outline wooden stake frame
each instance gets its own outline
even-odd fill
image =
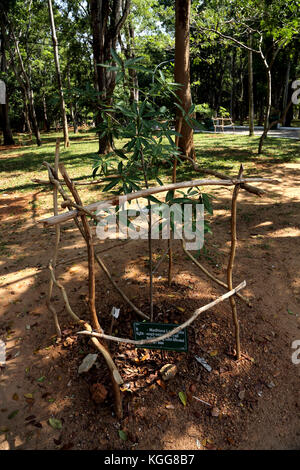
[[[54,216],[40,221],[46,226],[56,226],[56,237],[54,253],[49,265],[50,277],[48,294],[46,304],[53,317],[57,336],[61,338],[61,332],[56,312],[51,302],[52,293],[54,284],[61,290],[67,311],[75,322],[82,325],[85,329],[77,333],[88,335],[92,343],[101,353],[105,359],[110,372],[115,399],[115,408],[117,417],[121,419],[123,415],[120,387],[123,382],[117,368],[112,359],[106,344],[101,343],[98,339],[141,345],[164,339],[173,335],[193,322],[203,312],[226,299],[230,301],[235,329],[236,358],[240,360],[241,354],[239,328],[235,295],[251,306],[250,301],[238,292],[247,285],[245,281],[233,289],[232,278],[237,241],[236,230],[236,220],[237,196],[240,188],[261,197],[264,191],[249,184],[251,182],[263,182],[277,184],[277,180],[262,178],[242,178],[243,169],[242,164],[237,178],[230,178],[223,174],[214,171],[202,169],[191,159],[193,166],[196,171],[217,176],[218,180],[195,180],[176,183],[176,164],[174,164],[173,175],[173,183],[165,186],[151,187],[126,195],[127,200],[133,200],[141,197],[146,198],[153,194],[181,188],[210,185],[234,186],[231,211],[231,246],[227,272],[227,283],[222,282],[210,273],[186,250],[184,241],[182,241],[182,248],[185,254],[212,280],[226,289],[226,293],[212,302],[196,310],[188,320],[160,338],[149,340],[135,341],[129,338],[119,338],[110,335],[106,335],[100,325],[95,306],[95,260],[120,295],[130,306],[135,313],[145,319],[150,318],[134,305],[113,279],[109,271],[99,256],[95,252],[90,228],[87,217],[97,220],[97,216],[93,213],[100,208],[104,208],[118,204],[118,197],[84,206],[74,183],[69,177],[65,167],[59,163],[59,140],[56,141],[55,165],[54,169],[47,162],[43,162],[48,171],[49,181],[37,180],[39,184],[46,184],[53,188],[53,196]],[[69,302],[66,290],[57,280],[55,276],[55,266],[59,264],[58,259],[58,251],[60,239],[60,224],[73,219],[87,245],[89,276],[89,307],[92,325],[80,319],[72,309]],[[169,270],[168,281],[170,286],[172,273],[172,246],[171,241],[168,246],[169,260]],[[57,198],[59,192],[63,199],[62,208],[68,208],[67,212],[58,214],[58,205]],[[74,200],[73,202],[63,188],[63,184],[67,186]],[[58,179],[58,168],[62,175],[64,181]],[[157,269],[155,266],[151,272],[152,276]]]

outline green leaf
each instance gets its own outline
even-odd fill
[[[127,441],[128,437],[126,432],[122,430],[119,430],[118,433],[121,440],[126,441]]]
[[[201,197],[202,197],[202,202],[203,200],[204,207],[209,214],[212,215],[213,215],[213,210],[211,202],[211,199],[209,195],[205,193],[203,193]]]
[[[177,102],[173,103],[175,104],[175,106],[179,108],[182,113],[183,117],[187,116],[186,115],[186,113],[182,106],[180,106]]]
[[[151,196],[147,196],[147,200],[148,199],[153,202],[160,204],[161,204],[161,201],[160,201],[156,198],[154,196],[150,195]]]
[[[62,428],[62,424],[61,420],[54,418],[49,418],[49,422],[48,420],[50,426],[54,429],[56,429],[61,430]]]
[[[114,178],[114,179],[110,181],[110,183],[106,185],[103,189],[104,192],[107,192],[108,191],[118,184],[119,180],[119,178]]]
[[[294,312],[293,312],[289,309],[287,309],[288,314],[293,315],[295,315]]]
[[[185,407],[187,404],[187,398],[185,393],[183,392],[179,392],[179,398]]]
[[[127,159],[126,155],[125,154],[122,150],[118,149],[114,149],[114,151],[120,158]]]
[[[19,409],[15,410],[8,415],[8,419],[12,419],[18,414],[19,410],[17,410]]]
[[[111,53],[112,57],[117,64],[121,66],[122,64],[122,62],[120,58],[117,53],[116,53],[114,49],[111,48]]]
[[[172,200],[174,196],[174,190],[169,190],[166,195],[165,201],[167,202],[172,201]]]
[[[41,383],[45,381],[46,377],[45,376],[41,376],[41,377],[37,379],[37,382]]]

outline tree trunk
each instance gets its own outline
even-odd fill
[[[32,138],[32,128],[30,120],[29,99],[28,94],[25,83],[22,79],[20,74],[17,69],[13,54],[11,51],[11,62],[15,76],[23,92],[23,104],[24,126],[24,132],[25,132],[29,133],[30,137],[30,141]]]
[[[13,137],[12,131],[10,125],[9,115],[8,110],[8,95],[6,90],[6,101],[4,104],[0,104],[0,126],[2,130],[3,134],[3,144],[6,145],[14,145],[15,143]]]
[[[236,53],[237,49],[233,48],[231,59],[231,71],[232,83],[230,95],[230,114],[232,118],[233,122],[235,122],[236,118],[236,106],[235,102],[236,84]]]
[[[186,112],[190,109],[192,100],[191,98],[190,77],[190,51],[189,36],[190,16],[191,0],[176,0],[175,5],[176,12],[175,35],[175,82],[179,83],[182,85],[178,91],[178,96],[180,104]],[[179,147],[182,153],[195,160],[195,154],[193,136],[193,129],[183,120],[181,132],[182,136],[179,141]]]
[[[78,132],[77,115],[77,111],[76,102],[74,107],[72,99],[70,99],[70,105],[69,103],[70,109],[70,111],[71,119],[73,123],[74,134],[77,134]],[[68,67],[67,76],[68,81],[69,95],[71,90],[70,74],[69,69]]]
[[[283,97],[282,106],[282,110],[285,110],[286,107],[288,102],[289,83],[290,75],[291,62],[289,59],[287,66],[286,74],[285,78],[284,87]],[[285,126],[286,117],[282,123],[283,126]]]
[[[101,102],[108,106],[111,102],[112,94],[115,87],[115,73],[100,65],[111,61],[111,49],[115,49],[117,40],[121,29],[129,13],[130,0],[126,0],[121,14],[121,0],[90,0],[90,6],[91,26],[93,38],[93,49],[95,68],[95,72],[96,90],[100,93],[99,106],[101,106]],[[99,137],[99,154],[104,154],[110,152],[111,146],[110,137],[106,135],[103,137]],[[97,112],[96,121],[96,126],[102,124],[101,109]]]
[[[249,136],[253,136],[254,134],[254,106],[253,85],[253,52],[250,50],[248,50],[248,88],[249,110]],[[252,45],[253,41],[252,39],[252,35],[250,32],[249,37],[249,46],[252,50]]]
[[[4,88],[3,92],[4,98],[4,103],[0,103],[0,127],[2,128],[3,134],[4,145],[14,145],[14,141],[10,124],[9,116],[8,95],[7,89],[5,84],[3,81],[2,85]],[[1,51],[0,49],[1,55],[0,70],[5,76],[7,72],[7,68],[5,46],[5,40],[4,27],[1,23]]]
[[[50,128],[50,124],[48,120],[47,111],[47,105],[45,96],[43,93],[43,104],[44,122],[44,130],[47,132],[49,132]]]
[[[265,66],[267,74],[267,98],[266,111],[264,121],[264,130],[262,135],[259,141],[258,154],[262,154],[262,148],[264,140],[267,136],[269,129],[270,129],[269,124],[270,115],[272,100],[272,76],[271,71],[275,60],[279,52],[284,46],[287,40],[283,40],[274,51],[272,55],[271,61],[268,63],[267,59],[262,50],[261,46],[262,40],[261,36],[260,47],[260,54]]]
[[[269,128],[269,122],[271,106],[272,90],[272,79],[270,66],[266,65],[267,71],[267,99],[265,115],[264,120],[264,129],[259,141],[258,154],[262,154],[262,148],[265,137],[266,138]]]
[[[130,20],[126,26],[125,24],[124,31],[125,29],[126,48],[121,38],[121,34],[119,34],[119,42],[121,49],[125,56],[127,60],[135,58],[134,46],[134,29],[133,25]],[[136,101],[137,103],[139,99],[138,78],[137,73],[135,69],[129,69],[129,75],[131,80],[130,85],[130,101],[132,102]]]
[[[64,145],[65,147],[69,147],[70,143],[69,141],[68,128],[64,97],[62,85],[62,80],[60,68],[58,49],[58,45],[57,41],[55,25],[52,4],[52,0],[48,0],[49,14],[50,19],[52,36],[54,56],[57,75],[58,88],[60,97],[60,101],[62,121],[63,125]]]
[[[19,45],[14,32],[13,26],[10,23],[10,30],[14,41],[15,49],[20,65],[21,71],[24,81],[22,81],[24,90],[27,98],[28,99],[29,109],[30,114],[34,133],[36,138],[36,142],[39,147],[42,143],[41,140],[40,133],[36,116],[34,98],[33,90],[32,90],[29,78],[25,70],[25,69],[21,53],[20,52]],[[18,75],[17,70],[14,72]]]
[[[78,132],[78,112],[76,100],[74,104],[74,109],[72,110],[73,114],[73,120],[74,134],[77,134]]]

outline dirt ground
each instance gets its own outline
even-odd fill
[[[238,311],[241,329],[242,361],[236,362],[233,356],[234,340],[230,305],[227,301],[204,313],[189,329],[189,353],[150,351],[111,343],[111,351],[125,383],[123,395],[124,419],[119,423],[115,417],[108,373],[101,357],[87,374],[78,375],[78,368],[86,354],[95,352],[87,338],[75,336],[79,326],[71,325],[59,291],[54,291],[54,304],[59,316],[63,332],[62,342],[56,342],[54,326],[45,304],[49,275],[46,267],[52,252],[55,234],[53,229],[45,229],[36,221],[49,213],[50,208],[38,203],[42,192],[1,194],[0,200],[1,232],[0,323],[0,337],[7,345],[7,366],[0,368],[0,449],[300,449],[300,366],[292,363],[292,342],[300,337],[300,164],[256,164],[261,175],[281,178],[280,185],[260,185],[268,191],[262,199],[241,190],[238,209],[238,245],[234,281],[235,286],[244,279],[248,282],[243,294],[252,298],[252,309],[238,300]],[[169,289],[166,282],[167,262],[161,264],[155,280],[155,317],[157,321],[181,322],[187,319],[195,309],[225,292],[222,288],[214,284],[191,263],[176,244],[174,285]],[[111,247],[122,242],[97,240],[97,248],[119,284],[131,299],[144,311],[148,311],[147,298],[146,241],[132,241],[115,249]],[[87,318],[87,268],[84,245],[73,224],[69,221],[63,228],[58,275],[68,292],[73,309],[83,318]],[[215,212],[212,221],[213,236],[208,235],[206,241],[207,254],[200,261],[214,274],[224,280],[230,243],[229,221],[230,191],[224,187],[213,191]],[[101,271],[97,270],[97,308],[101,324],[107,332],[110,327],[110,313],[113,306],[120,308],[120,317],[114,325],[114,332],[121,336],[132,335],[132,324],[137,318],[114,290]],[[91,399],[90,385],[102,383],[109,392],[104,404],[97,404]],[[166,383],[161,380],[159,370],[166,363],[177,364],[178,372],[174,379]],[[204,357],[212,368],[210,374],[194,359],[195,355]],[[165,251],[165,241],[154,245],[157,258]],[[63,429],[52,429],[48,418],[57,418]],[[185,407],[177,397],[180,391],[186,392],[188,402]],[[210,407],[191,397],[195,396],[215,406],[213,416]],[[119,430],[127,432],[127,441],[120,439]],[[78,255],[77,262],[67,262]]]

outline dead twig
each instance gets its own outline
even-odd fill
[[[210,407],[213,407],[213,405],[195,396],[193,396],[191,397],[198,401]]]
[[[120,175],[113,174],[115,175],[110,175],[109,178],[105,178],[97,180],[85,181],[74,181],[73,179],[73,183],[77,186],[85,186],[99,184],[107,182],[110,178],[119,177]],[[52,184],[48,181],[50,180],[46,180],[35,178],[31,179],[32,182],[42,185],[47,185]],[[58,180],[61,185],[65,185],[66,183],[63,181],[65,180]]]
[[[168,240],[169,256],[168,277],[168,286],[171,286],[172,281],[173,261],[173,252],[172,248],[173,242],[173,235],[172,226],[170,232],[170,237]],[[177,173],[177,158],[175,154],[174,158],[172,176],[172,183],[176,183]],[[180,134],[181,132],[183,119],[181,115],[178,120],[177,127],[176,131]],[[179,141],[179,135],[177,135],[175,137],[175,142],[176,150],[178,149]],[[174,193],[175,195],[175,190]]]
[[[89,306],[93,328],[102,333],[104,333],[99,323],[96,311],[95,302],[95,255],[91,231],[86,215],[81,212],[80,216],[82,223],[83,230],[81,232],[85,241],[87,246],[88,256],[89,286]],[[116,415],[120,420],[123,415],[122,403],[122,399],[119,385],[123,382],[117,369],[113,362],[108,349],[95,338],[92,338],[92,342],[102,353],[109,367],[114,394]],[[64,165],[59,165],[59,169],[69,190],[74,198],[76,204],[82,207],[82,202],[77,190],[69,177]]]
[[[220,172],[214,170],[208,169],[203,168],[198,166],[196,162],[191,158],[187,156],[185,158],[189,160],[192,163],[194,170],[198,172],[203,174],[212,175],[223,180],[229,180],[228,176]],[[260,197],[264,194],[265,194],[265,190],[256,187],[247,183],[241,183],[240,187],[250,193],[252,193]]]
[[[140,198],[148,198],[150,195],[182,188],[188,188],[198,186],[236,186],[234,185],[250,182],[261,182],[274,184],[278,184],[277,180],[265,178],[260,178],[245,178],[238,180],[234,178],[220,181],[221,180],[212,180],[204,179],[181,182],[169,184],[168,185],[152,187],[131,193],[126,194],[126,200],[129,201]],[[70,211],[55,216],[40,220],[39,223],[42,223],[46,226],[56,225],[56,224],[65,222],[73,218],[78,215],[78,209]],[[95,202],[84,207],[84,209],[91,211],[100,211],[120,204],[120,196],[116,196],[104,201]]]
[[[95,268],[94,247],[92,241],[92,237],[91,232],[86,215],[81,213],[80,216],[85,236],[86,246],[87,244],[88,258],[89,284],[89,305],[91,317],[93,328],[99,331],[102,331],[98,319],[96,311],[95,302]],[[74,198],[77,205],[83,206],[79,195],[75,187],[69,177],[63,164],[59,164],[59,169],[64,179],[67,186]]]
[[[55,308],[51,303],[51,299],[53,290],[53,280],[51,276],[50,276],[48,292],[46,303],[48,309],[52,314],[54,322],[56,333],[59,338],[61,338],[61,331],[57,315]],[[59,224],[55,226],[55,244],[52,262],[55,269],[56,263],[57,265],[58,250],[60,239],[60,226]],[[58,192],[57,188],[50,179],[51,175],[48,168],[49,176],[49,182],[53,187],[53,207],[54,215],[57,216],[58,214]],[[57,173],[59,161],[59,152],[60,140],[58,139],[56,140],[55,159],[55,170]]]
[[[94,250],[94,255],[97,262],[108,278],[112,284],[121,296],[130,306],[138,315],[145,319],[149,319],[150,318],[134,305],[122,290],[116,283],[113,279],[109,271],[102,260]],[[47,166],[48,170],[51,175],[51,178],[53,182],[62,196],[64,200],[64,205],[71,209],[72,205],[77,207],[79,211],[84,212],[88,212],[88,215],[92,215],[94,217],[89,211],[85,211],[84,206],[72,202],[61,186],[60,182],[53,176],[53,170],[51,166],[46,162],[44,162],[44,165]],[[74,220],[83,237],[86,242],[86,235],[78,220],[77,216],[74,216]]]
[[[106,266],[99,256],[95,253],[95,258],[97,262],[105,274],[119,294],[139,316],[145,319],[149,319],[149,317],[136,307],[130,300],[126,295],[115,282]]]
[[[66,291],[63,285],[58,281],[57,280],[55,276],[53,266],[51,260],[48,267],[49,269],[52,281],[61,291],[65,304],[67,311],[75,322],[82,322],[82,320],[75,314],[70,305]]]
[[[185,244],[183,239],[182,242],[182,246],[183,250],[185,253],[197,267],[211,279],[219,285],[223,287],[227,290],[228,289],[228,285],[227,285],[222,281],[217,278],[211,273],[186,249]],[[252,307],[252,305],[250,301],[240,293],[235,294],[242,300],[250,307]]]
[[[240,186],[239,184],[235,185],[232,197],[231,214],[231,246],[230,255],[228,263],[227,274],[227,280],[228,288],[232,290],[232,275],[233,269],[236,250],[237,237],[236,228],[237,197],[239,192]],[[234,298],[230,297],[230,301],[232,312],[233,320],[235,327],[236,354],[236,357],[239,361],[241,354],[240,345],[240,341],[239,320],[238,322],[236,303]],[[240,179],[242,175],[243,171],[243,166],[241,165],[239,170],[238,179]]]
[[[117,342],[131,344],[138,346],[141,346],[145,344],[149,344],[158,342],[168,338],[172,336],[185,328],[195,321],[200,314],[208,310],[216,305],[221,302],[229,298],[234,295],[246,286],[246,281],[244,281],[235,288],[219,297],[215,300],[208,304],[196,310],[193,314],[187,321],[163,335],[158,337],[149,339],[141,340],[134,340],[127,338],[123,338],[112,336],[106,335],[101,333],[82,331],[76,333],[79,334],[87,335],[101,338]]]
[[[86,330],[91,332],[93,331],[90,325],[86,322],[80,319],[75,313],[71,307],[69,301],[66,290],[65,289],[60,282],[56,280],[52,266],[50,262],[49,268],[54,284],[61,290],[67,311],[75,322],[84,326]],[[103,355],[115,379],[118,384],[122,384],[123,380],[120,375],[117,368],[112,359],[109,353],[105,347],[98,341],[93,341],[96,338],[92,338],[93,343],[96,347]]]

